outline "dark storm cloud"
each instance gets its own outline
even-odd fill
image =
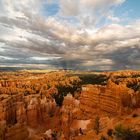
[[[109,59],[113,60],[114,63],[112,67],[115,69],[117,69],[119,67],[122,69],[127,69],[132,68],[136,69],[136,68],[140,69],[140,47],[136,46],[132,46],[134,47],[122,48],[120,48],[110,53],[108,52],[105,57]]]
[[[22,2],[15,0],[15,5],[9,1],[5,0],[7,1],[6,5],[1,5],[3,9],[7,10],[6,14],[0,14],[0,65],[9,64],[13,65],[24,64],[40,64],[67,69],[114,69],[135,68],[139,69],[140,67],[140,21],[135,22],[127,25],[119,25],[118,23],[114,23],[98,28],[87,28],[92,26],[91,25],[87,26],[83,25],[85,18],[81,19],[82,21],[79,26],[68,23],[55,17],[44,17],[39,13],[38,4],[40,5],[41,1],[37,0],[30,5],[29,6],[30,0],[26,0]],[[81,0],[81,4],[83,4],[85,12],[81,12],[79,8],[75,9],[76,7],[75,3],[70,3],[70,9],[64,7],[68,1],[63,1],[63,0],[59,3],[61,4],[59,14],[63,15],[64,12],[71,15],[76,14],[77,18],[82,17],[81,15],[85,15],[88,11],[87,7],[93,8],[90,5],[96,6],[101,8],[105,6],[107,1],[111,5],[117,5],[123,2],[123,0],[101,0],[101,2],[97,1],[87,0],[89,1]],[[14,7],[20,6],[21,10],[17,11]],[[92,18],[92,15],[88,14],[89,18]],[[31,8],[34,4],[35,9]],[[72,11],[69,9],[77,10],[76,11]],[[104,10],[108,8],[108,7],[102,10]]]

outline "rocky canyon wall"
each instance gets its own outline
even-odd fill
[[[2,94],[4,95],[0,95],[0,122],[2,126],[1,126],[4,130],[2,131],[3,139],[8,140],[12,140],[16,139],[19,140],[23,140],[28,137],[29,134],[27,130],[29,126],[31,128],[36,128],[40,126],[46,125],[49,118],[53,115],[54,115],[57,109],[55,101],[50,97],[51,98],[48,98],[44,96],[42,97],[39,95],[23,96],[23,94],[19,94],[11,96],[6,95]]]

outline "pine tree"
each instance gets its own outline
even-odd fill
[[[99,116],[96,116],[94,124],[94,131],[95,129],[97,136],[99,134],[100,126],[100,120]]]

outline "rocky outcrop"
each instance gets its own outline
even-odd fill
[[[100,91],[98,87],[97,86],[89,85],[85,85],[87,86],[83,86],[82,91],[80,97],[80,108],[83,113],[86,118],[87,116],[87,119],[95,117],[94,116],[94,115],[98,108],[99,102],[99,97]]]
[[[19,140],[26,140],[28,137],[29,133],[27,129],[27,125],[23,123],[15,123],[17,124],[10,126],[12,127],[7,127],[6,130],[5,136],[5,140],[16,140],[14,139]]]
[[[12,140],[16,139],[19,140],[23,140],[28,138],[28,134],[27,127],[37,128],[38,127],[44,123],[46,125],[47,122],[50,117],[56,112],[57,108],[55,102],[52,98],[48,98],[45,96],[37,95],[27,96],[23,96],[23,94],[11,95],[13,96],[6,95],[2,94],[4,95],[0,95],[0,122],[5,122],[5,127],[1,137],[5,137],[6,140]]]
[[[3,134],[3,138],[1,139],[12,140],[16,139],[18,140],[22,140],[28,137],[28,134],[26,122],[26,113],[25,109],[24,96],[21,94],[19,94],[17,95],[10,96],[6,95],[0,95],[0,123],[5,122],[5,124]]]
[[[89,86],[86,86],[84,91],[82,91],[80,98],[80,107],[82,111],[89,115],[89,117],[93,116],[94,118],[94,114],[100,111],[104,111],[112,114],[117,114],[120,109],[121,105],[121,103],[120,98],[118,93],[112,92],[112,90],[108,89],[106,89],[106,87],[94,85],[95,86],[91,85],[87,85]]]
[[[139,105],[138,107],[140,93],[138,92],[134,92],[134,90],[127,87],[126,86],[125,84],[121,83],[118,85],[111,81],[113,80],[109,80],[106,86],[96,85],[88,85],[82,86],[82,89],[79,100],[77,100],[69,94],[64,98],[63,105],[61,110],[62,114],[61,118],[62,124],[61,128],[66,140],[71,139],[69,138],[74,137],[82,134],[86,132],[87,131],[93,130],[93,126],[96,116],[100,116],[100,129],[102,130],[107,127],[111,122],[112,124],[112,120],[110,117],[123,115],[129,113],[134,109],[132,108],[140,107]],[[128,112],[128,107],[129,109],[130,112]]]
[[[39,127],[37,126],[44,124],[42,123],[47,123],[48,118],[52,116],[56,112],[57,108],[55,101],[52,99],[48,99],[44,96],[43,95],[42,100],[40,96],[41,95],[35,95],[37,96],[30,95],[32,96],[27,96],[26,100],[25,101],[27,105],[26,111],[27,121],[28,126],[33,127]]]
[[[57,73],[53,73],[37,75],[33,74],[26,73],[22,74],[18,73],[17,74],[13,73],[9,75],[4,75],[0,74],[0,138],[3,140],[26,140],[45,139],[49,138],[51,139],[66,140],[73,139],[76,137],[82,138],[86,140],[84,136],[88,133],[93,139],[93,135],[96,135],[94,128],[94,124],[97,117],[99,117],[99,125],[101,132],[118,122],[119,118],[120,117],[129,113],[136,108],[140,108],[140,94],[139,90],[132,90],[136,87],[129,88],[127,85],[127,82],[138,83],[140,79],[118,79],[120,78],[113,79],[115,74],[110,74],[112,77],[108,81],[106,86],[106,82],[102,85],[86,85],[82,86],[82,90],[83,91],[79,92],[81,83],[78,82],[79,79],[77,77],[73,77],[67,76],[63,74]],[[60,103],[56,105],[55,99],[57,99],[56,101],[62,101],[62,107]],[[136,112],[133,116],[137,116]],[[71,92],[71,95],[66,93]],[[76,90],[78,86],[79,90]],[[116,117],[118,119],[113,119]],[[130,119],[132,119],[132,115]]]
[[[16,95],[11,96],[5,95],[0,95],[0,121],[5,120],[7,125],[11,125],[15,124],[19,122],[24,122],[25,120],[25,109],[23,109],[24,107],[24,96],[22,94],[18,94]],[[21,112],[22,110],[22,114]]]
[[[66,140],[70,139],[71,135],[71,131],[72,133],[71,128],[72,122],[76,119],[78,118],[76,118],[78,111],[79,113],[79,101],[73,98],[71,94],[68,94],[64,99],[63,104],[61,110],[61,125],[62,131]]]
[[[80,107],[83,112],[85,112],[91,116],[95,113],[94,111],[96,108],[96,112],[97,110],[106,112],[112,114],[119,114],[124,113],[125,107],[130,108],[136,107],[140,107],[139,104],[140,97],[140,93],[139,92],[135,93],[134,90],[131,89],[126,87],[126,85],[122,84],[118,85],[109,80],[107,84],[107,86],[91,85],[87,85],[82,88],[82,90],[80,98]]]

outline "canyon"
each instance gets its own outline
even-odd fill
[[[79,72],[75,73],[64,71],[58,71],[56,72],[41,73],[23,72],[1,72],[0,75],[0,140],[70,140],[99,140],[103,137],[110,140],[113,139],[117,140],[121,139],[115,135],[111,136],[106,135],[109,129],[115,130],[116,125],[121,124],[126,127],[130,128],[134,131],[140,132],[140,71],[123,71],[105,72],[93,73],[95,72],[87,73],[81,72],[79,77]],[[86,77],[80,79],[81,75]]]

